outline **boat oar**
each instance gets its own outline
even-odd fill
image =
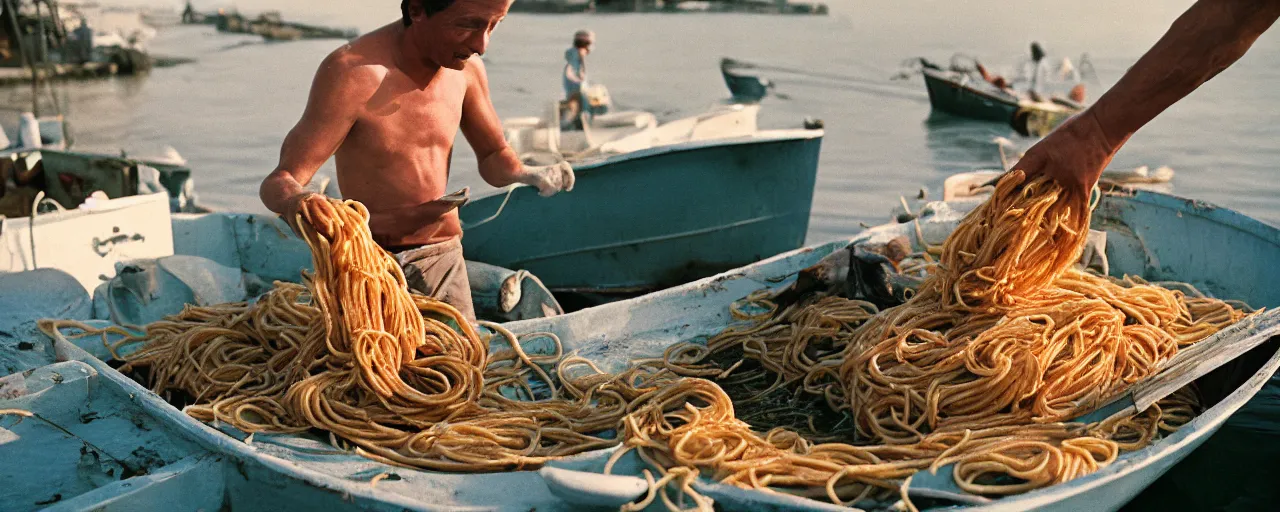
[[[1081,407],[1073,423],[1092,424],[1114,418],[1135,415],[1199,378],[1228,363],[1276,336],[1280,336],[1280,308],[1254,314],[1180,351],[1155,374],[1135,384],[1109,399],[1097,401],[1098,405]],[[919,471],[909,478],[908,494],[917,497],[949,500],[957,503],[978,504],[990,502],[990,498],[967,493],[956,484],[954,478],[954,465],[941,466],[936,473],[926,470]]]

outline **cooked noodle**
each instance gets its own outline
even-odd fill
[[[698,475],[741,487],[785,492],[845,504],[896,493],[911,474],[955,463],[955,482],[970,493],[990,495],[1013,494],[1077,478],[1113,462],[1121,451],[1138,449],[1193,418],[1198,407],[1194,393],[1186,390],[1135,416],[1097,424],[1071,423],[1081,413],[1154,372],[1177,351],[1244,317],[1245,312],[1217,299],[1195,297],[1135,280],[1114,280],[1075,270],[1090,219],[1087,205],[1058,201],[1061,189],[1044,178],[1027,183],[1017,171],[1002,179],[991,199],[967,216],[943,247],[940,261],[907,303],[881,311],[868,302],[818,295],[781,310],[762,293],[747,299],[763,313],[736,304],[732,311],[744,323],[706,341],[677,344],[658,359],[640,360],[619,375],[605,374],[584,358],[566,355],[551,335],[515,336],[496,325],[487,325],[506,346],[490,354],[489,346],[452,306],[409,292],[396,261],[372,242],[363,205],[316,198],[304,202],[298,222],[315,259],[315,272],[304,275],[303,285],[280,283],[254,303],[191,307],[111,346],[124,371],[145,370],[155,391],[189,394],[186,412],[200,421],[226,423],[248,433],[325,430],[363,455],[387,463],[447,471],[496,471],[535,467],[556,457],[622,444],[609,466],[631,450],[660,473],[634,510],[658,500],[675,509],[688,497],[699,508],[711,507],[691,486]],[[77,326],[85,334],[123,334],[121,329],[94,330],[69,322],[43,322],[46,333]],[[827,405],[821,413],[796,414],[799,403]],[[749,411],[739,419],[734,400]],[[531,351],[540,339],[549,350]]]

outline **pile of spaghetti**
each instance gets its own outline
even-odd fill
[[[764,487],[849,504],[891,490],[903,491],[903,481],[918,471],[954,464],[955,481],[964,491],[981,495],[1009,495],[1071,480],[1114,462],[1120,451],[1137,449],[1195,417],[1197,406],[1194,389],[1184,389],[1136,416],[1089,424],[1071,422],[1157,370],[1180,350],[1245,317],[1248,313],[1218,299],[1193,297],[1132,278],[1118,280],[1075,269],[1084,245],[1090,213],[1084,201],[1058,200],[1063,191],[1046,177],[1027,182],[1021,171],[1004,176],[991,198],[966,217],[944,245],[941,260],[906,303],[880,311],[869,302],[819,294],[781,311],[761,296],[750,299],[767,310],[760,315],[739,314],[748,324],[719,334],[703,344],[687,343],[668,349],[663,361],[670,371],[713,379],[739,392],[741,408],[793,411],[787,429],[774,428],[762,437],[751,433],[778,425],[751,425],[734,419],[729,401],[717,395],[718,408],[667,414],[663,422],[653,418],[627,437],[627,444],[651,451],[647,456],[663,466],[688,466],[712,471],[718,480],[750,488]],[[821,419],[815,410],[822,406],[842,414]],[[814,443],[811,439],[831,440],[831,430],[839,431],[839,442]]]
[[[711,503],[691,487],[698,475],[736,486],[807,496],[845,505],[899,491],[914,472],[955,463],[955,481],[970,493],[993,495],[1018,493],[1086,475],[1187,421],[1196,413],[1195,395],[1189,389],[1136,416],[1087,425],[1069,420],[1155,371],[1178,351],[1247,315],[1219,300],[1194,297],[1141,282],[1100,277],[1072,268],[1083,246],[1090,214],[1087,204],[1058,200],[1062,190],[1044,178],[1029,182],[1017,171],[1003,178],[991,199],[969,215],[945,244],[942,259],[907,303],[881,311],[865,302],[820,294],[778,311],[763,297],[752,297],[772,309],[705,341],[674,345],[661,358],[638,361],[620,375],[605,374],[584,358],[564,356],[555,339],[545,355],[531,354],[524,345],[534,342],[492,326],[505,342],[496,352],[449,306],[408,292],[399,265],[371,241],[363,206],[315,197],[303,205],[298,224],[313,253],[316,270],[299,285],[281,283],[255,303],[186,308],[181,314],[147,326],[145,334],[112,345],[129,370],[145,371],[155,391],[187,394],[187,413],[200,420],[225,422],[247,432],[300,432],[318,428],[379,461],[439,470],[480,471],[531,468],[555,457],[621,444],[610,464],[632,451],[661,474],[646,497],[627,508],[640,509],[660,499],[674,509],[687,497],[704,509]],[[72,324],[50,322],[42,326],[53,336]],[[756,411],[738,418],[734,404]]]
[[[357,453],[386,463],[448,471],[506,470],[538,466],[550,458],[615,445],[616,441],[589,435],[616,427],[635,389],[614,390],[610,385],[552,386],[550,400],[519,400],[535,396],[530,381],[554,382],[539,364],[562,359],[557,349],[550,355],[530,355],[508,332],[509,348],[493,353],[457,310],[441,302],[408,292],[403,273],[396,261],[371,240],[367,211],[361,204],[311,196],[301,207],[298,225],[313,254],[314,273],[304,273],[303,284],[279,283],[255,302],[186,307],[178,315],[147,325],[143,336],[131,336],[123,329],[94,330],[73,322],[42,322],[42,329],[56,338],[64,327],[82,331],[77,337],[95,334],[127,336],[110,345],[113,356],[126,362],[121,372],[145,371],[156,393],[179,392],[187,414],[202,421],[226,423],[246,432],[294,433],[317,429],[328,432],[334,444],[352,443]],[[590,363],[562,360],[557,370],[564,372]]]

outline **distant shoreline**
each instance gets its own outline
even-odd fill
[[[830,11],[825,3],[795,3],[784,0],[771,1],[753,0],[687,0],[675,2],[666,2],[658,0],[516,0],[508,11],[515,13],[550,14],[574,14],[593,13],[597,14],[636,13],[722,13],[788,15],[827,15]]]

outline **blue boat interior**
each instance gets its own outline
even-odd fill
[[[164,258],[138,273],[153,276],[90,295],[75,279],[58,270],[38,270],[0,276],[0,376],[0,448],[7,461],[33,460],[32,464],[0,464],[0,502],[15,510],[133,510],[151,508],[171,510],[269,510],[311,507],[338,510],[565,510],[614,509],[644,494],[641,462],[629,454],[608,478],[599,474],[612,449],[561,459],[541,469],[479,474],[440,473],[385,465],[335,447],[324,432],[289,435],[246,434],[225,425],[199,423],[121,372],[106,346],[120,336],[52,339],[38,332],[38,320],[51,318],[82,321],[92,326],[139,323],[173,313],[185,303],[215,303],[237,296],[250,299],[275,280],[298,281],[298,268],[310,268],[308,250],[271,218],[230,215],[177,215],[174,220],[175,252],[186,257]],[[565,350],[590,359],[606,370],[619,370],[634,358],[656,356],[673,343],[707,338],[734,323],[728,305],[759,289],[786,287],[799,271],[853,242],[908,236],[920,250],[924,243],[940,244],[966,211],[964,204],[932,203],[916,221],[873,227],[853,238],[807,247],[689,284],[564,315],[528,318],[503,325],[520,336],[549,331],[561,339]],[[1093,228],[1108,232],[1106,254],[1113,275],[1136,274],[1150,281],[1185,281],[1206,293],[1268,308],[1280,307],[1280,274],[1257,271],[1280,254],[1280,231],[1236,212],[1168,195],[1142,192],[1106,196],[1095,214]],[[1274,394],[1257,394],[1280,366],[1280,347],[1274,339],[1197,382],[1208,409],[1184,428],[1088,476],[1025,494],[987,501],[960,496],[973,510],[1117,510],[1149,486],[1214,470],[1203,465],[1178,465],[1237,415],[1264,414],[1279,407]],[[727,510],[848,510],[817,500],[740,489],[703,480],[694,487]],[[1274,449],[1259,447],[1232,460],[1210,458],[1213,464],[1245,465],[1275,481]],[[912,482],[945,490],[947,473],[925,474]],[[916,503],[926,509],[952,510],[957,500],[920,498]],[[893,503],[859,503],[868,508],[892,507]]]

